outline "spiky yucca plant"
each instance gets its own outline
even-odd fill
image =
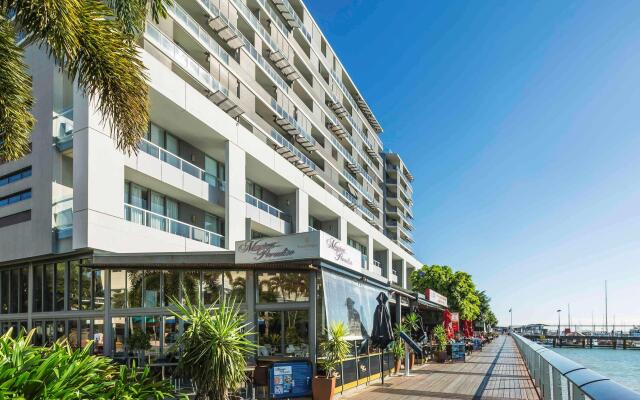
[[[66,340],[61,340],[48,347],[35,346],[31,344],[35,329],[25,335],[21,333],[14,340],[11,329],[0,337],[0,398],[31,399],[157,399],[173,398],[175,394],[168,381],[154,381],[148,368],[141,371],[114,364],[109,358],[91,354],[91,342],[81,349],[72,350]]]
[[[23,60],[25,47],[33,45],[43,48],[97,105],[109,126],[118,148],[127,152],[135,151],[137,144],[146,132],[148,125],[148,87],[145,69],[139,56],[135,41],[144,29],[145,17],[149,8],[155,22],[166,15],[165,4],[172,4],[171,0],[0,0],[0,100],[0,160],[15,160],[25,155],[29,150],[29,137],[35,122],[31,112],[33,101],[31,90],[31,79]]]
[[[246,380],[245,370],[246,366],[246,357],[254,351],[257,346],[248,338],[252,333],[240,312],[236,301],[223,299],[212,305],[194,304],[184,295],[184,303],[180,303],[175,298],[171,300],[175,309],[171,311],[177,318],[181,319],[189,326],[175,344],[176,348],[181,350],[181,356],[178,367],[178,373],[191,378],[196,385],[196,399],[225,400],[229,398],[230,393],[242,387]]]
[[[331,324],[327,330],[327,336],[326,340],[322,341],[319,346],[321,358],[318,362],[323,368],[327,377],[330,378],[336,376],[338,366],[346,359],[350,352],[348,342],[345,338],[347,334],[347,329],[344,323],[342,321]]]

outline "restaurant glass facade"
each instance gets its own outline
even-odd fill
[[[342,321],[348,326],[351,354],[344,365],[339,386],[346,388],[352,384],[375,378],[380,371],[380,350],[371,348],[368,340],[371,330],[377,295],[381,292],[389,294],[388,287],[371,285],[364,280],[319,268],[311,269],[309,265],[272,269],[263,266],[250,269],[227,265],[212,268],[180,266],[159,268],[130,266],[98,267],[91,265],[91,256],[56,261],[0,268],[0,329],[35,328],[34,342],[40,346],[66,337],[72,347],[82,347],[91,341],[94,354],[105,354],[123,362],[135,357],[128,340],[138,330],[146,332],[150,337],[151,349],[146,352],[147,362],[153,365],[175,365],[178,356],[174,344],[186,327],[170,313],[171,303],[188,301],[195,303],[213,304],[223,298],[235,300],[252,328],[257,346],[254,357],[257,361],[284,358],[302,358],[317,362],[316,347],[325,335],[329,322]],[[392,361],[386,353],[383,358],[385,367],[391,367]]]

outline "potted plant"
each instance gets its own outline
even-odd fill
[[[338,322],[331,325],[327,330],[327,338],[320,343],[319,350],[321,358],[318,362],[324,371],[325,376],[317,376],[313,378],[312,385],[313,400],[331,400],[334,394],[336,381],[338,374],[337,369],[349,354],[349,343],[345,338],[347,331],[346,327],[343,322]]]
[[[433,330],[433,337],[435,341],[435,351],[434,355],[436,356],[436,360],[441,363],[445,363],[447,356],[446,348],[447,342],[447,338],[446,333],[442,325],[436,325]]]
[[[405,345],[400,336],[401,333],[406,332],[406,325],[402,323],[396,324],[393,330],[394,334],[394,341],[391,349],[394,356],[395,363],[394,366],[394,372],[397,374],[400,370],[405,353]]]
[[[150,339],[150,335],[144,331],[140,329],[135,329],[131,334],[128,341],[131,351],[136,355],[138,366],[143,366],[145,361],[145,352],[151,348]]]
[[[404,323],[405,330],[413,337],[412,333],[418,329],[420,325],[420,319],[417,314],[413,312],[405,316]],[[415,361],[415,353],[410,350],[409,367],[411,369],[413,368]]]

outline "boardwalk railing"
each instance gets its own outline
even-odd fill
[[[560,355],[552,350],[531,341],[517,334],[511,333],[533,379],[539,388],[543,400],[581,400],[585,399],[602,400],[640,400],[640,395],[626,387],[615,382],[579,364]]]

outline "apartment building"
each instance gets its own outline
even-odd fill
[[[375,306],[375,296],[381,291],[389,292],[399,312],[415,300],[407,283],[410,272],[421,265],[412,252],[412,176],[398,154],[385,152],[381,137],[382,127],[301,0],[177,0],[159,25],[149,21],[139,44],[150,80],[150,127],[136,154],[127,155],[117,151],[96,108],[39,48],[28,49],[27,56],[33,78],[37,124],[32,137],[32,153],[20,160],[0,165],[0,328],[36,327],[38,340],[46,343],[64,335],[78,345],[95,338],[94,351],[126,358],[128,334],[140,328],[152,334],[153,356],[161,360],[183,327],[165,310],[171,299],[189,296],[208,304],[230,294],[237,298],[255,329],[260,355],[315,357],[316,337],[329,321],[350,318],[346,308],[360,305],[360,314]],[[332,316],[331,300],[343,311]],[[329,288],[340,296],[326,300]],[[363,340],[362,333],[353,332],[354,340]]]

